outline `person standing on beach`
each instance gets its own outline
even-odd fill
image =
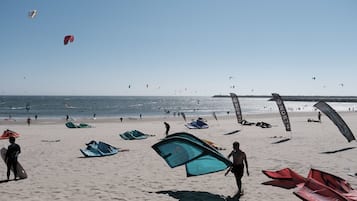
[[[244,162],[246,167],[246,172],[249,177],[249,175],[248,164],[246,154],[241,149],[240,151],[240,146],[239,142],[235,141],[233,144],[233,149],[229,155],[228,156],[228,160],[232,155],[233,157],[233,164],[231,168],[224,174],[227,175],[230,170],[233,174],[234,174],[238,188],[238,193],[236,193],[240,196],[242,193],[242,183],[241,178],[243,177],[244,171]]]
[[[10,145],[9,145],[5,156],[5,160],[7,165],[7,180],[9,180],[11,167],[13,168],[14,175],[14,179],[17,180],[17,172],[18,156],[21,152],[21,149],[19,145],[15,143],[15,137],[12,137],[12,135],[9,139]]]
[[[170,129],[170,125],[166,122],[164,122],[166,130],[165,133],[167,137]]]
[[[318,115],[318,121],[321,122],[321,112],[319,110]]]
[[[27,121],[28,126],[30,126],[31,120],[30,116],[29,118],[28,116]]]

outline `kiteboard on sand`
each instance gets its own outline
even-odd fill
[[[356,173],[351,172],[347,174],[352,177],[357,177],[357,173]]]
[[[17,168],[17,176],[21,179],[25,179],[27,178],[27,174],[26,172],[20,163],[18,161]],[[1,156],[3,160],[5,163],[6,165],[5,157],[7,150],[6,148],[1,148],[0,153],[1,151]],[[13,168],[10,169],[13,171]]]

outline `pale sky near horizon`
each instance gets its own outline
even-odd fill
[[[0,95],[152,95],[209,96],[232,92],[242,95],[269,95],[274,92],[284,95],[357,95],[357,4],[356,0],[203,0],[56,0],[0,0],[0,64],[1,68]],[[63,45],[63,37],[72,33],[75,38],[74,42],[67,45]],[[34,9],[38,12],[36,17],[31,19],[27,16],[29,11]]]

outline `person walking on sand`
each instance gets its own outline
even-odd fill
[[[15,137],[12,137],[12,135],[9,139],[10,145],[9,145],[5,156],[5,160],[7,165],[7,180],[9,180],[11,167],[13,168],[14,175],[14,179],[17,180],[17,172],[18,156],[21,152],[21,149],[19,145],[15,143]]]
[[[30,126],[31,122],[31,118],[29,117],[28,116],[27,121],[28,126]]]
[[[167,137],[170,129],[170,125],[166,122],[164,122],[166,130],[165,133]]]
[[[321,122],[321,112],[319,110],[318,115],[318,121]]]
[[[227,175],[230,171],[234,174],[238,188],[238,193],[237,193],[239,196],[242,195],[242,182],[241,180],[243,176],[244,172],[244,162],[246,167],[246,172],[249,177],[249,175],[248,164],[246,154],[241,149],[240,151],[240,146],[239,142],[235,141],[233,144],[233,149],[229,155],[228,156],[228,160],[232,155],[233,157],[233,163],[232,167],[224,174]]]

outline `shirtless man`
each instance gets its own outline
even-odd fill
[[[234,174],[238,188],[238,195],[241,195],[242,191],[242,184],[241,179],[244,173],[244,162],[246,166],[246,170],[248,177],[249,175],[248,164],[247,160],[246,155],[239,147],[240,146],[239,142],[234,142],[233,145],[233,149],[232,151],[228,156],[229,159],[232,155],[233,157],[233,163],[232,167],[224,174],[227,175],[230,171]]]

